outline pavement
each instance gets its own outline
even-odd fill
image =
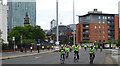
[[[11,52],[5,52],[1,53],[2,55],[2,57],[0,57],[0,60],[3,60],[16,58],[29,56],[38,55],[42,54],[51,53],[55,51],[56,50],[43,50],[45,51],[42,50],[41,49],[39,54],[38,51],[32,51],[34,52],[27,51],[26,53],[24,52],[17,52],[19,51]]]
[[[60,55],[56,52],[52,53],[45,54],[35,55],[23,57],[16,58],[4,60],[3,59],[2,64],[60,64]],[[96,56],[94,62],[94,64],[116,64],[110,55],[111,54],[106,54],[106,50],[104,50],[101,52],[100,52],[99,48],[97,51],[95,51]],[[80,51],[80,57],[79,62],[75,63],[74,62],[73,60],[74,54],[75,53],[71,52],[69,57],[70,58],[66,59],[65,64],[89,64],[89,57],[88,50],[86,51],[82,48]]]

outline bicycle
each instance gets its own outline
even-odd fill
[[[64,64],[64,58],[62,54],[60,58],[60,63],[63,64]]]
[[[69,52],[66,53],[66,58],[70,57],[69,56]]]
[[[91,54],[90,59],[90,64],[93,64],[93,61],[95,57],[94,54]]]
[[[74,57],[74,62],[78,62],[77,54],[75,52]]]

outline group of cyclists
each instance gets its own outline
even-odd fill
[[[67,46],[61,45],[60,51],[59,49],[59,53],[60,55],[61,53],[60,58],[64,58],[63,59],[64,62],[66,57],[66,60],[69,56],[69,51],[70,53],[73,49],[74,55],[74,63],[76,59],[79,60],[80,46],[81,45],[75,44],[74,46],[66,45]],[[90,64],[93,64],[93,61],[95,57],[94,48],[96,46],[90,46],[84,45],[85,50],[86,52],[87,47],[89,47],[89,51],[90,59]],[[61,60],[62,59],[60,59],[60,60]]]

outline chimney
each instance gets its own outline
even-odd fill
[[[95,12],[97,12],[97,9],[94,9]]]

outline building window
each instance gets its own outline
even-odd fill
[[[105,26],[103,26],[103,29],[105,29]]]
[[[98,32],[101,33],[101,31]]]
[[[97,40],[94,41],[97,42]]]
[[[104,15],[103,18],[104,20]]]
[[[101,42],[101,40],[98,41]]]
[[[110,23],[108,20],[108,25]]]
[[[101,38],[101,35],[98,37]]]
[[[110,19],[110,16],[108,16],[108,19]]]
[[[99,29],[101,29],[101,26],[99,26]]]
[[[102,41],[105,42],[105,40]]]
[[[85,27],[90,27],[88,25]]]
[[[97,26],[95,26],[95,28],[96,30]]]
[[[99,16],[99,19],[101,19],[101,16]]]
[[[102,37],[105,38],[105,36]]]
[[[97,38],[97,36],[95,34],[95,38]]]
[[[104,20],[103,23],[105,23]]]
[[[105,34],[105,31],[103,31],[103,34]]]
[[[105,19],[107,19],[107,16],[105,16]]]
[[[101,21],[98,22],[101,23]]]
[[[87,29],[86,32],[89,32]]]
[[[97,33],[97,31],[94,32]]]

